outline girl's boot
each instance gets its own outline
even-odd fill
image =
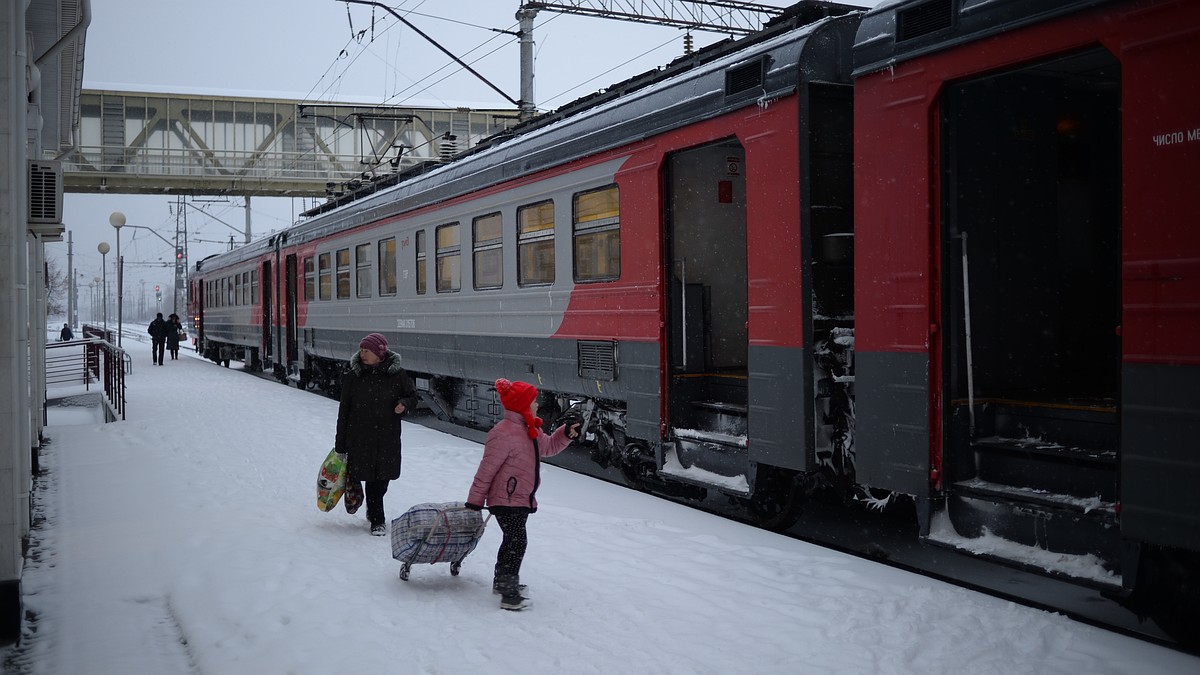
[[[519,611],[531,606],[530,601],[525,597],[522,594],[517,575],[505,575],[497,575],[495,586],[501,596],[500,608],[513,611]]]

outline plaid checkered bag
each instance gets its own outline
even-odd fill
[[[486,521],[480,511],[466,508],[463,502],[417,504],[392,521],[390,534],[393,557],[397,560],[409,564],[449,562],[461,562],[476,546],[486,527]]]

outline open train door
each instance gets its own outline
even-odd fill
[[[941,98],[939,191],[941,200],[942,417],[944,448],[943,477],[951,520],[959,535],[975,537],[986,531],[1018,543],[1067,554],[1095,554],[1107,562],[1120,557],[1116,514],[1120,446],[1121,288],[1121,67],[1104,48],[1095,47],[946,84]]]
[[[273,294],[273,267],[271,259],[263,262],[260,274],[261,283],[259,284],[262,294],[262,315],[261,319],[262,335],[261,349],[262,353],[261,360],[261,367],[264,371],[273,364],[275,360],[273,347],[274,343],[272,327],[272,320],[274,299]]]
[[[748,423],[747,253],[744,148],[732,140],[673,153],[665,162],[665,251],[668,273],[666,317],[668,449],[661,471],[683,482],[710,485],[717,481],[726,492],[747,492],[749,486],[737,479],[748,474],[747,439]]]
[[[296,254],[287,254],[285,261],[284,286],[283,291],[286,307],[286,318],[284,327],[286,344],[286,359],[284,363],[288,378],[299,378],[300,363],[298,365],[298,342],[297,338],[298,324],[297,306],[298,294],[298,267]],[[303,381],[297,380],[298,386],[303,386]]]

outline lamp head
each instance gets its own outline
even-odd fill
[[[109,244],[106,242],[102,242],[98,244],[97,249],[101,255],[105,255],[109,252],[110,248]]]
[[[111,213],[109,219],[110,225],[119,230],[123,226],[126,224],[126,217],[121,211],[116,211]]]

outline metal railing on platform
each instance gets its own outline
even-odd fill
[[[82,328],[83,339],[46,344],[45,373],[47,387],[56,386],[83,385],[86,392],[96,385],[102,392],[106,412],[105,421],[125,420],[125,377],[132,365],[131,361],[125,351],[113,344],[115,333],[85,324]]]

